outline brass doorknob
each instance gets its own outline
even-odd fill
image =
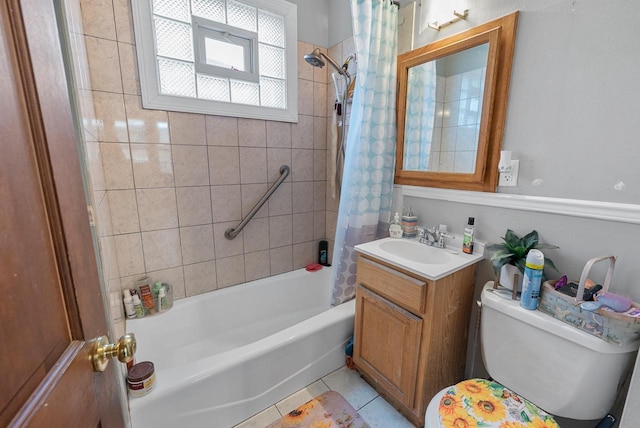
[[[100,337],[93,340],[93,345],[91,351],[91,361],[95,372],[103,372],[106,368],[110,359],[117,357],[120,362],[126,363],[132,361],[136,350],[136,340],[134,334],[130,333],[124,335],[114,344],[109,343],[107,336]]]

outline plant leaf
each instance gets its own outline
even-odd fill
[[[552,260],[545,257],[544,265],[545,269],[547,268],[551,268],[556,271],[559,272]]]
[[[537,231],[533,230],[533,231],[527,234],[522,240],[522,245],[523,245],[528,249],[535,248],[539,241],[539,237]]]
[[[526,264],[525,260],[524,258],[520,258],[514,261],[516,262],[512,263],[517,267],[518,267],[519,271],[524,275],[524,271]]]
[[[520,243],[520,236],[516,234],[513,230],[509,229],[507,229],[507,231],[504,238],[503,238],[506,244],[510,247],[515,247],[519,245]]]
[[[503,243],[495,243],[485,247],[486,250],[491,251],[495,251],[504,250],[508,249],[507,245]]]
[[[525,258],[529,250],[527,247],[519,245],[512,249],[513,253],[519,258]]]
[[[555,245],[544,243],[538,243],[532,248],[539,249],[558,249],[561,248]]]

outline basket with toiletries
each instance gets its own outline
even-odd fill
[[[564,276],[558,280],[546,281],[543,285],[538,309],[560,320],[609,342],[623,345],[630,342],[640,340],[640,305],[632,300],[608,291],[612,278],[615,265],[615,257],[608,255],[594,258],[587,261],[580,278],[579,282],[568,282]],[[597,285],[587,278],[594,264],[600,261],[609,261],[608,268],[603,285]]]

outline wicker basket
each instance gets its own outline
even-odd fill
[[[546,281],[542,286],[539,310],[544,312],[560,320],[611,343],[622,345],[640,340],[640,304],[634,302],[631,308],[624,313],[617,313],[603,307],[593,312],[584,310],[579,306],[583,301],[583,297],[586,279],[592,266],[598,261],[609,260],[609,266],[602,289],[603,293],[608,290],[612,279],[615,263],[615,256],[600,256],[588,261],[583,270],[579,283],[577,294],[575,298],[556,291],[554,287],[556,280]]]

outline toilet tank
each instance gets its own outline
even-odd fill
[[[481,326],[482,357],[486,368],[492,378],[553,415],[580,420],[600,419],[610,411],[618,391],[619,383],[632,367],[639,343],[628,344],[621,346],[607,342],[575,328],[537,310],[528,310],[520,307],[519,302],[511,299],[511,291],[493,290],[493,282],[488,282],[482,291]]]

